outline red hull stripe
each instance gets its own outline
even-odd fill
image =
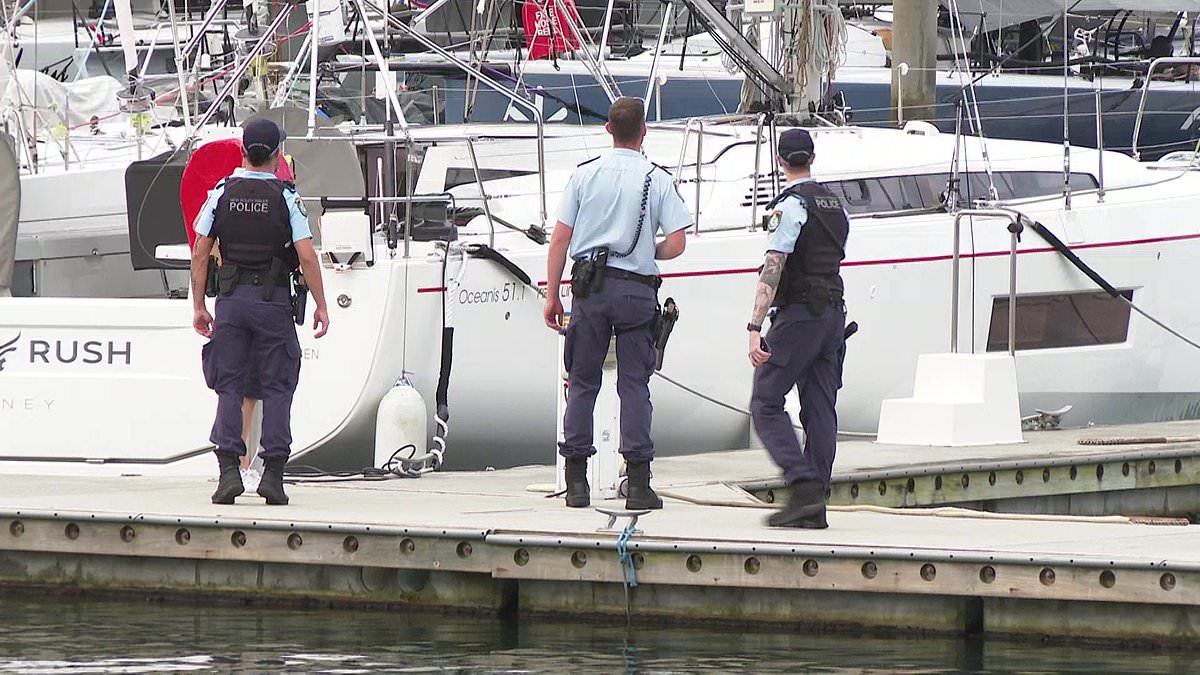
[[[1200,239],[1200,233],[1122,241],[1081,244],[1069,247],[1072,250],[1080,250],[1124,247]],[[939,262],[952,260],[952,254],[943,255],[843,262],[842,267],[861,267]],[[733,269],[704,270],[667,273],[662,275],[665,279],[736,275],[758,273],[758,268],[737,268]],[[959,259],[986,258],[1010,255],[1008,250],[973,253],[963,253]],[[1020,249],[1018,255],[1049,253],[1056,250],[1050,247]],[[417,293],[433,293],[446,291],[444,287],[418,288]],[[540,281],[537,286],[546,287],[546,281]]]

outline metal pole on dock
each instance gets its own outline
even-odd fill
[[[936,87],[937,25],[938,3],[925,0],[894,0],[892,63],[908,65],[905,74],[897,67],[893,68],[892,75],[891,103],[893,112],[903,108],[905,119],[933,119]],[[898,113],[892,119],[899,121]]]
[[[1065,210],[1071,210],[1071,202],[1072,198],[1070,178],[1071,162],[1071,152],[1069,114],[1069,106],[1070,48],[1068,24],[1069,13],[1068,0],[1064,0],[1064,5],[1062,18],[1063,28],[1063,43],[1062,47],[1063,69],[1063,147],[1064,151],[1063,164],[1063,193]],[[1147,73],[1147,81],[1151,74]]]

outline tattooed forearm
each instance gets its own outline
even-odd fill
[[[751,324],[761,325],[766,317],[776,293],[787,257],[782,253],[772,251],[767,253],[756,288]]]

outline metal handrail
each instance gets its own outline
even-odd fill
[[[607,47],[608,37],[611,27],[611,21],[614,8],[615,0],[607,0],[598,52],[598,56],[601,61],[606,60],[605,51]]]
[[[154,25],[151,39],[146,45],[146,56],[138,71],[137,76],[138,81],[142,81],[146,76],[153,57],[160,46],[166,47],[165,43],[159,44],[159,38],[165,29],[169,29],[173,31],[178,27],[200,25],[193,42],[204,37],[209,27],[214,23],[224,26],[236,26],[238,21],[222,19],[218,21],[207,20],[203,22],[187,21],[177,21],[159,22]],[[190,51],[182,47],[181,51],[175,54],[176,68],[181,78],[185,71],[183,67],[184,60],[191,56]],[[173,37],[172,43],[176,42]]]
[[[1098,165],[1098,192],[1097,194],[1098,202],[1103,203],[1105,198],[1104,157],[1103,119],[1102,110],[1102,89],[1097,89],[1095,93],[1096,130],[1097,146],[1098,153],[1097,157]]]
[[[748,229],[752,232],[756,230],[758,226],[757,209],[760,169],[761,152],[763,137],[763,130],[767,117],[765,113],[759,113],[757,123],[755,144],[754,167],[751,177],[750,224]]]
[[[646,110],[647,116],[656,86],[660,59],[665,41],[668,26],[672,20],[674,9],[674,0],[665,0],[665,6],[662,10],[663,16],[654,54],[652,60],[650,74],[647,83],[646,94],[643,98]]]
[[[770,154],[772,159],[778,156],[777,143],[777,128],[775,115],[768,115],[770,125],[769,140]],[[773,168],[771,172],[773,190],[772,199],[778,197],[780,190],[780,182],[779,184],[780,173]]]
[[[463,61],[451,52],[419,32],[406,25],[394,16],[384,13],[389,24],[453,64],[466,73],[477,79],[528,112],[534,117],[538,131],[537,144],[541,226],[546,227],[548,217],[546,191],[545,134],[545,124],[542,112],[539,107],[505,87],[479,69]],[[370,0],[361,0],[365,6],[383,14],[381,9]]]
[[[687,144],[694,124],[697,128],[696,169],[696,187],[694,233],[699,235],[700,229],[700,209],[702,174],[702,155],[704,128],[704,118],[694,117],[687,120],[684,127],[678,163],[674,181],[676,188],[680,184]]]
[[[188,58],[199,44],[203,40],[208,27],[222,11],[227,3],[227,0],[215,0],[212,5],[209,11],[202,20],[199,29],[183,47],[181,51],[182,58]]]
[[[953,244],[952,259],[950,353],[958,353],[960,250],[960,222],[966,216],[1007,218],[1011,235],[1009,281],[1008,352],[1010,356],[1015,355],[1016,300],[1017,256],[1018,239],[1023,227],[1023,222],[1028,219],[1016,210],[1003,207],[994,207],[982,209],[964,209],[954,213]]]
[[[1132,143],[1132,154],[1135,160],[1140,160],[1140,151],[1138,145],[1142,123],[1152,75],[1160,65],[1200,65],[1200,57],[1161,57],[1153,60],[1150,65],[1144,78],[1139,105],[1134,127]]]
[[[582,52],[584,65],[591,71],[611,103],[621,96],[619,85],[604,64],[602,55],[598,58],[594,57],[590,49],[593,45],[587,32],[576,22],[572,13],[563,0],[554,0],[556,7],[567,20],[568,28],[580,39],[580,49],[575,52]],[[544,11],[552,10],[547,6]]]
[[[467,137],[466,143],[475,176],[477,188],[479,191],[485,216],[487,219],[489,227],[489,247],[495,248],[495,224],[490,209],[488,197],[483,183],[474,145],[474,139]]]
[[[231,95],[239,84],[242,76],[248,69],[252,62],[264,48],[267,42],[272,40],[275,33],[286,21],[291,11],[293,5],[288,4],[283,7],[259,40],[246,55],[244,59],[229,76],[229,80],[214,99],[196,125],[193,133],[198,133],[218,112],[221,104],[227,96]]]

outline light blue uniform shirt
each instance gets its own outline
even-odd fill
[[[639,152],[630,149],[616,148],[578,167],[565,188],[557,220],[573,228],[569,254],[573,260],[605,246],[609,249],[608,266],[644,275],[659,274],[655,258],[656,233],[667,235],[687,228],[693,221],[668,172],[654,165]],[[647,174],[650,181],[646,196],[646,212],[640,237],[634,242]],[[618,256],[632,247],[628,256]]]
[[[767,251],[779,252],[790,255],[793,251],[808,217],[805,200],[797,197],[787,197],[775,205],[774,209],[768,219],[768,229],[771,233]],[[802,178],[785,184],[783,190],[808,182],[813,182],[813,178]]]
[[[288,207],[293,242],[312,238],[308,217],[295,190],[285,188],[283,195]],[[202,207],[195,229],[197,236],[209,236],[215,217],[217,205],[225,190],[225,181],[221,180],[209,193]],[[239,166],[231,175],[230,178],[242,178],[266,180],[278,179],[273,173],[247,170]]]

